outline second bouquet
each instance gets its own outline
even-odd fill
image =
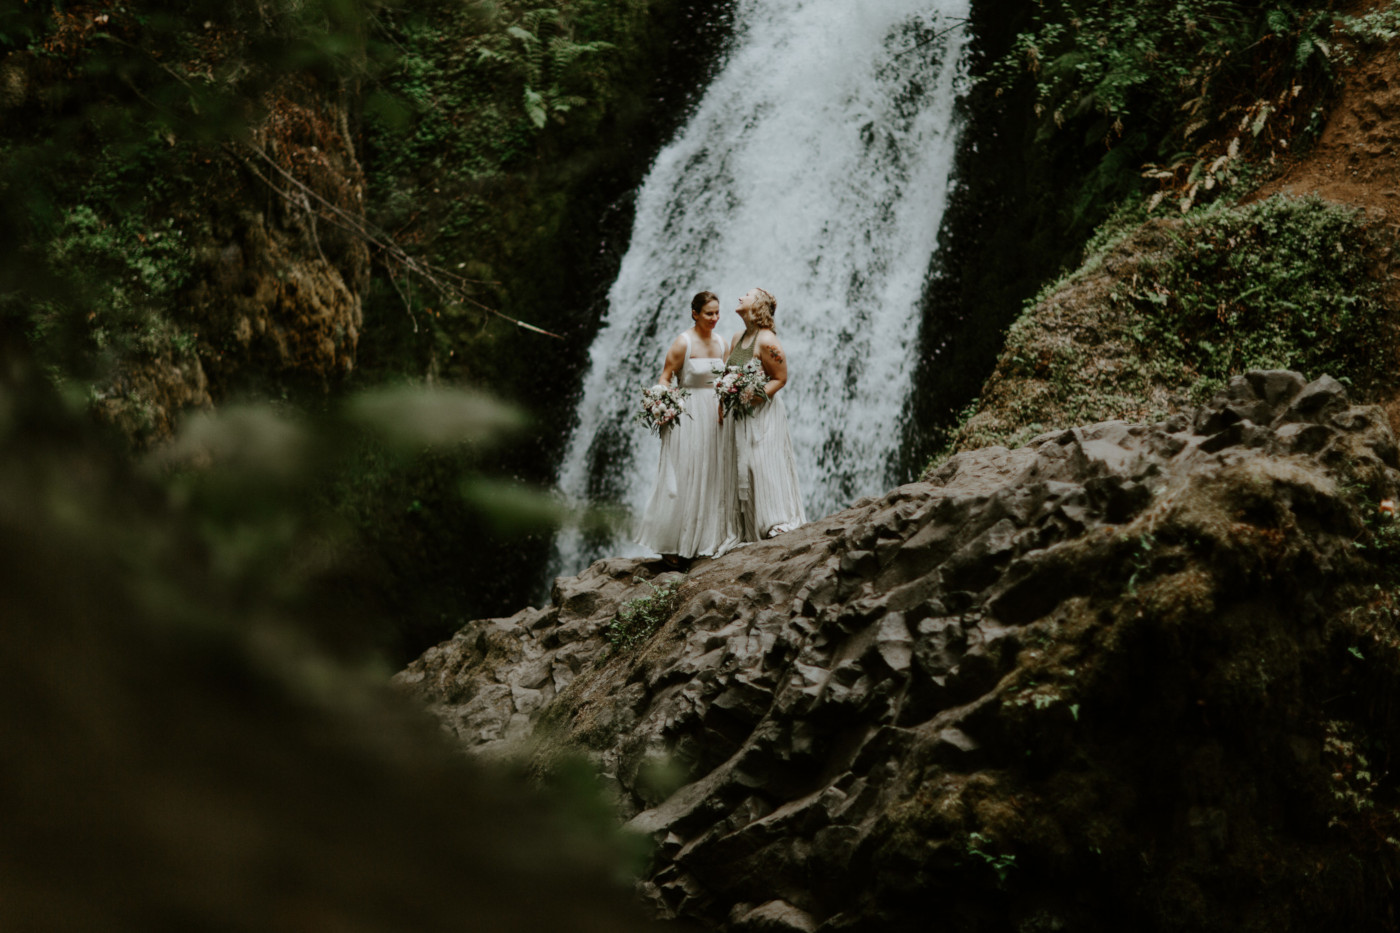
[[[768,401],[766,390],[768,378],[759,360],[751,359],[743,366],[728,366],[723,371],[715,370],[719,376],[715,384],[715,390],[725,416],[742,419],[752,415],[759,406]]]

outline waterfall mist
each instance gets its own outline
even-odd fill
[[[665,347],[690,324],[689,298],[705,288],[719,293],[723,315],[718,332],[727,339],[743,327],[733,310],[744,291],[759,285],[777,296],[777,330],[789,359],[790,380],[784,391],[808,516],[817,519],[892,485],[906,404],[916,361],[922,301],[949,187],[957,141],[954,104],[965,85],[963,22],[971,0],[883,0],[878,4],[854,4],[846,0],[740,0],[735,11],[735,30],[722,66],[678,137],[660,152],[637,196],[634,230],[589,357],[573,429],[558,472],[559,491],[574,503],[615,503],[639,513],[654,479],[659,443],[631,419],[639,390],[657,380]],[[552,573],[576,573],[597,557],[642,553],[625,535],[614,538],[565,528],[556,539]]]

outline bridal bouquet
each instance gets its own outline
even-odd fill
[[[751,416],[759,405],[767,401],[765,389],[768,378],[759,360],[753,358],[743,366],[728,366],[723,371],[715,370],[719,376],[714,386],[725,416],[740,419]]]
[[[653,385],[642,390],[640,409],[633,419],[659,434],[678,420],[681,414],[687,414],[685,399],[690,395],[690,391],[684,388]]]

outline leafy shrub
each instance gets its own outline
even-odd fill
[[[1016,866],[1016,858],[1014,854],[997,853],[990,848],[991,841],[981,833],[973,832],[967,837],[966,850],[969,855],[977,858],[996,875],[998,885],[1004,887],[1012,871]]]
[[[1393,0],[1390,4],[1360,16],[1347,16],[1339,17],[1338,22],[1340,28],[1345,35],[1364,44],[1373,45],[1385,45],[1400,37],[1400,3]]]
[[[68,337],[87,342],[89,351],[122,356],[138,351],[153,353],[171,349],[181,356],[193,352],[194,336],[183,331],[165,315],[169,303],[186,283],[193,267],[185,233],[168,219],[149,222],[135,214],[119,214],[107,220],[88,203],[78,205],[64,215],[47,246],[47,257],[56,272],[74,277],[87,300],[79,310],[48,304],[35,323],[40,329],[75,328],[81,331]]]
[[[1395,341],[1395,321],[1385,312],[1377,269],[1378,257],[1389,245],[1380,230],[1367,224],[1361,212],[1313,197],[1300,199],[1277,197],[1240,209],[1217,208],[1190,215],[1176,238],[1177,249],[1164,259],[1143,264],[1144,279],[1120,296],[1137,313],[1136,335],[1145,355],[1168,359],[1192,380],[1191,394],[1199,399],[1232,376],[1250,368],[1289,368],[1312,374],[1327,373],[1368,388],[1387,373],[1388,356]]]
[[[1140,172],[1165,192],[1176,191],[1183,211],[1207,193],[1232,182],[1241,159],[1252,152],[1267,158],[1298,132],[1319,126],[1311,106],[1332,89],[1332,1],[1302,5],[1276,0],[1179,0],[1173,3],[1124,5],[1111,0],[1042,0],[1031,9],[1031,24],[989,73],[1004,91],[1029,83],[1041,142],[1054,147],[1094,146],[1100,149],[1083,184],[1079,213],[1091,212],[1096,196],[1112,201],[1141,186]]]

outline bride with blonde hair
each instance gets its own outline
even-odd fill
[[[721,439],[728,530],[721,552],[742,542],[762,540],[792,529],[806,522],[783,401],[777,396],[788,380],[788,362],[775,330],[776,298],[762,288],[753,288],[740,299],[736,312],[746,325],[743,332],[735,334],[728,347],[725,366],[744,366],[752,359],[758,359],[767,380],[757,405],[748,417],[723,419]]]

